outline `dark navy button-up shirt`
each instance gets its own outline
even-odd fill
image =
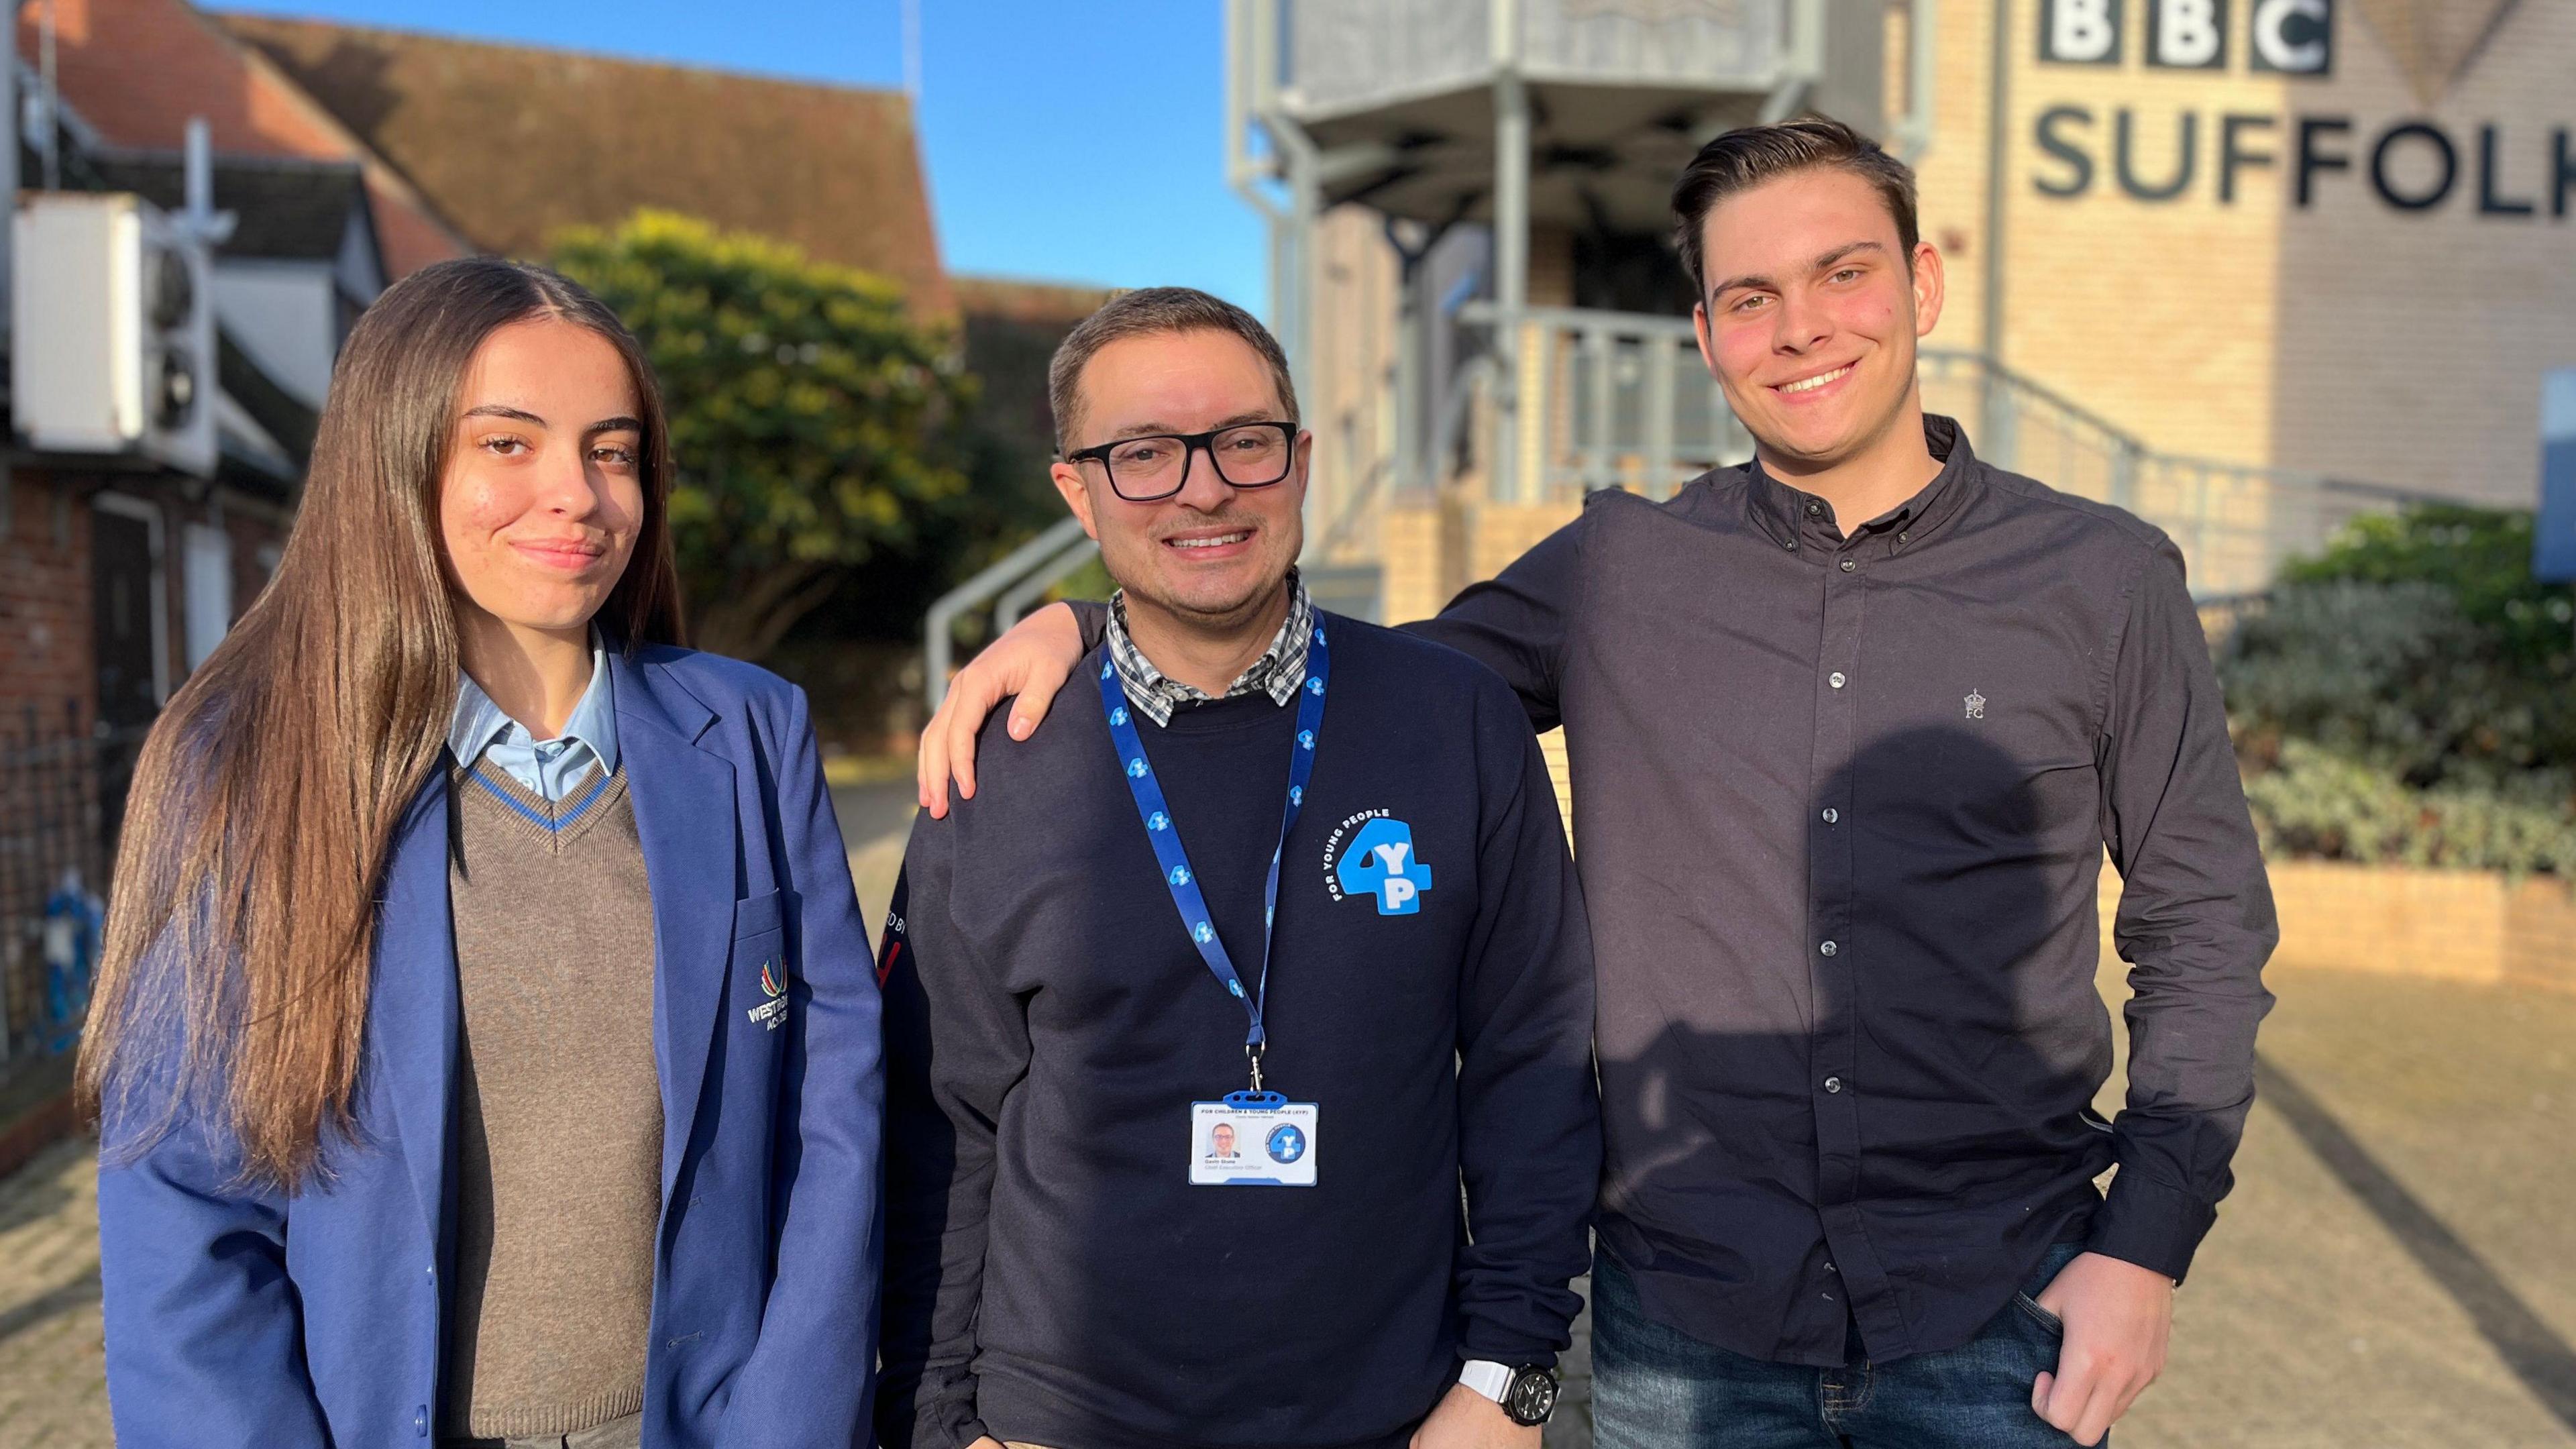
[[[2134,516],[1981,464],[1947,418],[1925,423],[1940,475],[1904,506],[1846,532],[1827,505],[1749,466],[1711,472],[1663,504],[1615,492],[1418,630],[1501,671],[1540,728],[1565,726],[1574,782],[1574,846],[1594,932],[1608,1160],[1599,1232],[1657,1319],[1736,1352],[1779,1362],[1839,1364],[1854,1325],[1873,1360],[1947,1349],[1970,1339],[2061,1240],[2181,1277],[2214,1216],[2247,1108],[2274,914],[2205,644],[2173,543]],[[2091,1107],[2112,1066],[2112,1028],[2097,989],[2097,891],[2105,852],[2125,880],[2115,935],[2131,984],[2128,1103],[2108,1122]]]

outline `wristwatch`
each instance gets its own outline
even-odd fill
[[[1559,1393],[1559,1383],[1551,1369],[1541,1366],[1514,1366],[1487,1360],[1472,1360],[1465,1363],[1458,1382],[1497,1403],[1517,1425],[1538,1426],[1548,1422]]]

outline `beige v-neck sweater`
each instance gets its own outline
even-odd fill
[[[641,1408],[660,1194],[663,1121],[652,1035],[654,935],[647,875],[623,772],[582,780],[558,804],[526,789],[486,759],[453,779],[458,827],[450,881],[462,1015],[458,1070],[456,1248],[439,1416],[441,1435],[492,1438],[576,1433]]]

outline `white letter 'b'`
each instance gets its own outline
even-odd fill
[[[2093,62],[2107,58],[2117,37],[2110,9],[2113,0],[2052,0],[2049,9],[2049,51],[2052,58],[2069,62]]]

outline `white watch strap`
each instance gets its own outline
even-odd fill
[[[1464,1363],[1458,1383],[1498,1403],[1502,1403],[1515,1377],[1515,1371],[1509,1366],[1496,1361],[1472,1360]]]

